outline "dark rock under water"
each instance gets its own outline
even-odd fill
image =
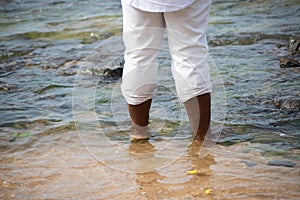
[[[267,165],[272,166],[280,166],[289,167],[293,167],[297,165],[293,162],[284,160],[270,160],[272,161],[268,161],[267,164]]]
[[[287,56],[282,58],[279,61],[281,69],[282,68],[300,67],[300,62],[299,64],[300,56],[300,37],[298,37],[292,36],[289,40],[287,46]]]
[[[112,69],[106,68],[108,69],[104,69],[103,74],[106,79],[116,79],[121,77],[123,72],[123,68],[121,67],[117,67],[119,68]]]

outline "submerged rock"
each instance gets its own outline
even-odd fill
[[[295,111],[293,112],[299,112],[300,110],[300,100],[295,97],[285,97],[284,99],[284,97],[279,99],[273,100],[273,104],[276,108],[287,111],[291,112]]]
[[[298,37],[293,36],[289,39],[287,47],[288,52],[288,56],[281,58],[279,62],[280,63],[280,67],[283,68],[300,67],[300,64],[298,60],[300,60],[300,38]]]
[[[288,46],[288,50],[289,54],[293,55],[294,54],[300,53],[300,37],[297,37],[293,36],[289,39]]]
[[[292,162],[283,160],[270,160],[272,161],[268,161],[267,164],[267,165],[272,166],[279,166],[290,167],[294,167],[296,164]]]
[[[281,58],[280,61],[280,67],[283,68],[299,67],[300,67],[300,63],[296,60],[291,58]]]
[[[103,70],[103,78],[106,80],[117,80],[122,77],[124,64],[125,63],[123,55],[121,55],[114,60],[108,65]]]
[[[104,70],[103,74],[105,78],[110,79],[114,79],[119,78],[121,77],[123,72],[123,68],[121,67],[120,67],[113,69],[108,69],[110,68],[104,69]]]

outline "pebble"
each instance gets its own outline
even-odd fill
[[[207,189],[203,192],[207,195],[211,194],[212,190],[213,189]]]
[[[267,162],[267,165],[272,166],[279,166],[290,167],[294,167],[296,164],[292,162],[283,160],[271,160]]]
[[[195,175],[199,172],[195,169],[193,170],[188,171],[186,172],[191,175]]]

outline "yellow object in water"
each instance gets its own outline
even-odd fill
[[[198,173],[196,169],[192,170],[186,172],[191,175],[196,175]]]
[[[205,192],[206,196],[207,195],[211,194],[212,189],[206,189]]]

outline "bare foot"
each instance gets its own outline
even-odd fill
[[[149,137],[145,137],[131,136],[130,141],[134,143],[143,143],[148,141],[149,139]]]
[[[204,139],[197,134],[194,138],[193,143],[194,143],[198,145],[202,145],[204,141]]]

